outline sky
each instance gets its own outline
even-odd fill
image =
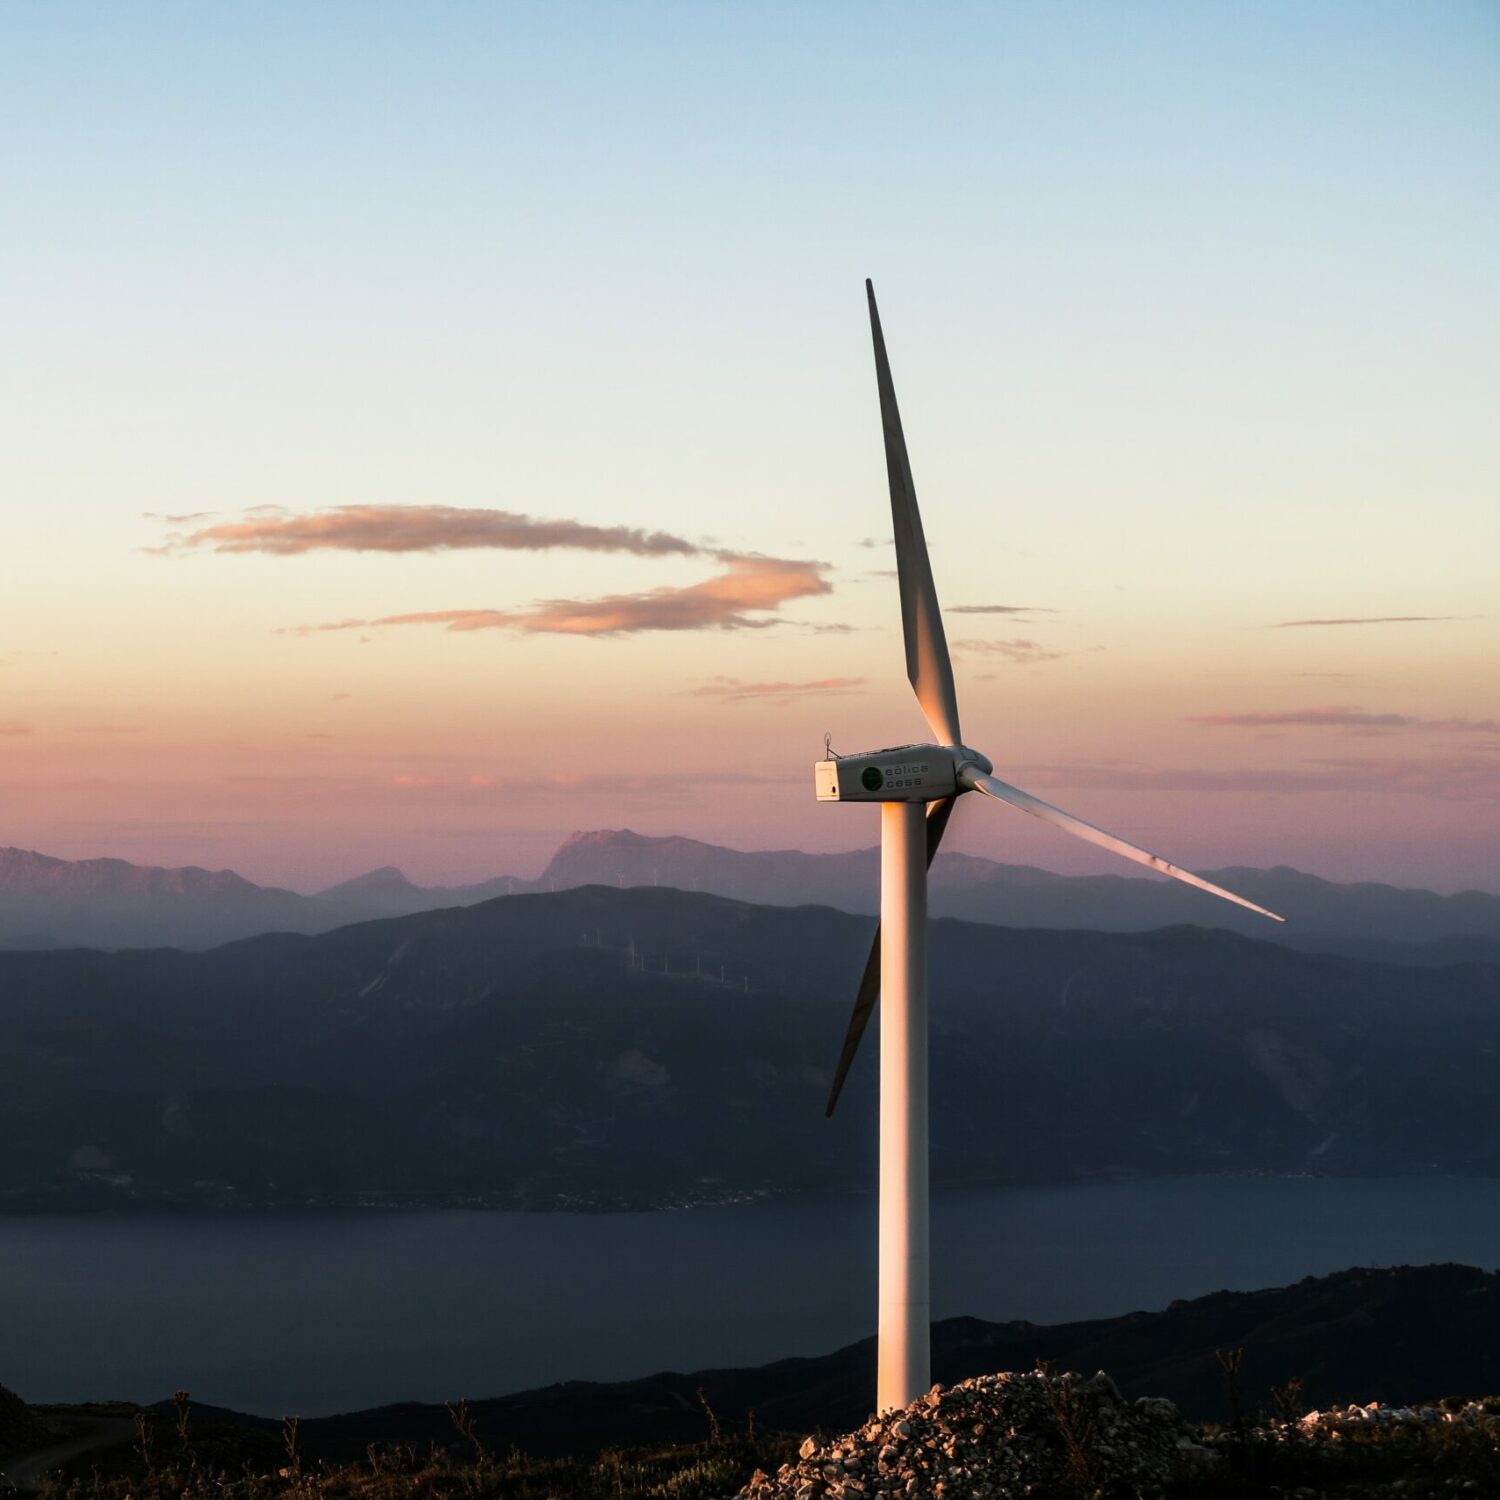
[[[218,868],[309,890],[388,862],[429,883],[535,872],[570,830],[619,826],[751,848],[849,849],[876,842],[874,810],[816,804],[811,779],[827,733],[843,752],[927,738],[905,677],[863,278],[875,281],[970,740],[1005,778],[1189,867],[1289,864],[1332,878],[1500,891],[1500,14],[1494,3],[1078,4],[75,4],[0,7],[0,846]],[[1112,870],[1110,858],[1000,806],[965,800],[948,836],[955,849],[1065,871]]]

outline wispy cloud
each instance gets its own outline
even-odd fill
[[[1020,606],[1003,604],[956,605],[945,612],[955,614],[992,615],[1028,615],[1040,613],[1055,614],[1056,610],[1051,608],[1032,606]]]
[[[825,696],[846,694],[862,690],[867,679],[860,677],[836,677],[810,681],[747,682],[731,677],[716,677],[689,691],[691,696],[720,698],[729,701],[746,701],[754,699],[788,699],[801,696]]]
[[[144,519],[165,521],[169,524],[178,526],[191,524],[196,521],[206,519],[215,513],[204,510],[188,513],[177,514],[165,513],[158,513],[149,511],[141,513]]]
[[[545,599],[522,609],[466,608],[400,613],[291,627],[295,634],[435,623],[455,632],[502,628],[531,633],[608,636],[650,631],[760,628],[777,622],[769,617],[788,601],[832,592],[825,563],[727,551],[666,532],[625,526],[603,527],[568,519],[544,519],[502,510],[435,506],[350,505],[299,515],[274,507],[256,507],[239,518],[171,536],[155,553],[176,554],[195,550],[294,556],[321,550],[408,553],[472,549],[535,551],[558,549],[625,553],[650,557],[684,556],[713,558],[723,570],[695,584],[608,595],[592,599]]]
[[[226,521],[169,537],[161,547],[147,550],[171,554],[203,549],[221,553],[261,553],[287,557],[322,550],[397,553],[426,552],[467,549],[531,550],[569,549],[655,556],[704,554],[708,549],[675,534],[623,526],[603,527],[568,519],[546,519],[502,510],[435,505],[409,506],[349,505],[306,514],[293,514],[274,509],[259,509],[238,520]],[[167,517],[184,523],[195,517]]]
[[[490,772],[440,774],[424,771],[409,771],[362,781],[330,780],[321,784],[320,794],[326,798],[352,802],[393,797],[436,804],[485,804],[500,799],[505,801],[563,799],[574,804],[580,791],[597,790],[597,778],[590,772],[558,772],[536,777]],[[704,768],[658,773],[610,772],[608,791],[611,799],[650,803],[665,799],[669,805],[680,805],[683,798],[710,787],[784,785],[801,779],[793,773],[770,776],[746,772]],[[287,786],[300,791],[301,778],[285,778]]]
[[[1500,733],[1500,720],[1458,717],[1427,719],[1399,713],[1371,712],[1347,705],[1276,711],[1233,712],[1187,716],[1183,721],[1203,727],[1231,727],[1246,728],[1291,727],[1372,729],[1413,729],[1446,733]]]
[[[1016,780],[1031,789],[1059,788],[1196,793],[1335,793],[1368,790],[1464,800],[1491,800],[1500,795],[1500,758],[1472,755],[1418,756],[1377,758],[1318,758],[1287,767],[1152,768],[1095,762],[1064,766],[1038,765],[1013,767]]]
[[[0,737],[17,737],[29,735],[34,732],[31,725],[15,720],[0,720]]]
[[[1492,719],[1476,720],[1462,717],[1422,720],[1416,721],[1420,727],[1433,731],[1467,733],[1500,733],[1500,720]]]
[[[954,642],[954,650],[969,654],[994,656],[1019,665],[1031,665],[1062,658],[1070,653],[1050,648],[1030,638],[1014,638],[1006,640],[963,639]]]
[[[1185,716],[1184,722],[1206,727],[1248,727],[1252,728],[1298,726],[1304,727],[1401,727],[1413,723],[1410,716],[1392,713],[1372,713],[1349,707],[1334,706],[1292,710],[1235,712]]]
[[[1448,621],[1457,617],[1445,616],[1382,616],[1377,617],[1319,618],[1304,619],[1276,622],[1263,627],[1276,629],[1333,626],[1348,626],[1399,623],[1426,623]]]
[[[831,593],[826,563],[718,552],[724,571],[694,585],[664,586],[637,593],[616,594],[588,600],[551,599],[521,610],[461,609],[425,611],[294,627],[297,634],[386,626],[439,624],[451,631],[506,629],[524,633],[608,636],[650,631],[763,628],[778,622],[772,617],[787,601]]]

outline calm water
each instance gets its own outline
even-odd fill
[[[874,1202],[814,1200],[651,1214],[589,1215],[462,1213],[221,1217],[188,1216],[0,1218],[0,1382],[37,1401],[120,1396],[155,1400],[185,1386],[196,1400],[270,1415],[327,1413],[400,1400],[485,1396],[568,1378],[627,1378],[662,1369],[757,1363],[792,1354],[824,1352],[873,1331]],[[934,1203],[934,1314],[1055,1321],[1120,1313],[1222,1288],[1253,1289],[1345,1267],[1454,1260],[1494,1268],[1500,1261],[1500,1183],[1465,1179],[1377,1181],[1186,1179],[1112,1185],[949,1194]]]

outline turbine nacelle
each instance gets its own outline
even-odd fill
[[[993,769],[990,760],[963,746],[916,744],[829,758],[815,763],[815,792],[819,801],[894,802],[932,802],[951,797],[967,789],[959,778],[964,770],[974,767],[987,774]]]

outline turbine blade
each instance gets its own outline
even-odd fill
[[[960,780],[967,787],[1018,808],[1074,835],[1125,858],[1279,922],[1284,922],[1285,918],[1094,826],[992,776],[979,773],[976,768],[964,768],[960,773]]]
[[[891,501],[908,676],[930,728],[940,743],[954,745],[961,743],[954,677],[922,526],[906,445],[872,284],[866,280]]]
[[[880,972],[881,934],[878,924],[860,983],[826,1109],[826,1117],[832,1116],[851,1065],[878,999],[880,988]],[[956,797],[947,797],[928,805],[926,829],[926,861],[930,867],[943,837]]]

